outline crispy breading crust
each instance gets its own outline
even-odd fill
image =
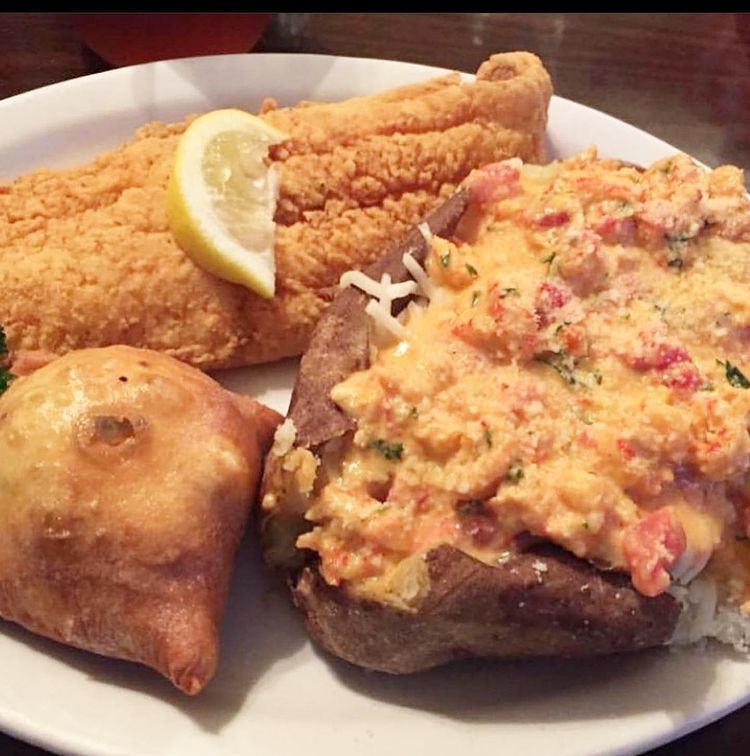
[[[588,656],[638,650],[667,643],[673,634],[680,612],[679,604],[668,594],[649,599],[636,592],[627,576],[601,570],[549,544],[510,556],[502,565],[489,566],[452,547],[442,546],[424,555],[427,586],[413,612],[351,595],[345,586],[327,586],[313,561],[304,566],[300,565],[309,552],[295,551],[294,540],[305,524],[298,500],[295,508],[284,512],[283,500],[287,495],[284,456],[268,455],[261,489],[265,501],[283,502],[266,509],[260,523],[267,562],[288,571],[295,603],[302,610],[310,635],[327,650],[354,664],[391,673],[410,673],[465,657]],[[347,289],[339,294],[314,331],[309,350],[303,358],[288,416],[296,427],[295,449],[304,448],[322,456],[328,443],[355,429],[351,420],[330,400],[330,389],[353,371],[366,368],[369,363],[367,296]],[[386,258],[365,272],[374,278],[388,271],[396,282],[409,277],[401,259],[406,250],[422,263],[427,249],[421,233],[415,228]],[[452,233],[466,208],[466,193],[460,192],[427,219],[433,233],[445,235]]]
[[[529,161],[541,161],[551,80],[538,58],[525,52],[493,56],[479,70],[476,83],[461,83],[458,74],[341,103],[311,105],[267,111],[262,117],[291,135],[272,155],[280,173],[280,198],[276,220],[277,295],[269,301],[200,270],[176,245],[167,227],[165,192],[175,147],[187,124],[151,124],[139,130],[135,140],[73,170],[34,172],[0,188],[0,315],[12,351],[44,349],[59,355],[72,349],[122,343],[159,350],[206,370],[271,361],[303,352],[320,314],[333,298],[340,275],[348,269],[364,267],[383,256],[390,244],[433,207],[447,198],[472,167],[517,155]]]

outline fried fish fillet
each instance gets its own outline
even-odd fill
[[[342,272],[364,267],[387,252],[392,241],[448,196],[473,167],[514,156],[541,162],[551,82],[540,60],[527,52],[494,55],[479,68],[475,83],[462,82],[458,74],[342,102],[265,110],[262,117],[291,136],[271,153],[280,175],[280,194],[276,217],[277,295],[268,301],[199,269],[175,243],[167,226],[165,194],[174,151],[187,123],[144,125],[132,141],[78,168],[60,171],[40,170],[0,187],[0,322],[6,327],[10,349],[43,349],[59,355],[73,349],[122,343],[161,351],[205,370],[265,362],[302,353],[320,314],[332,298]]]

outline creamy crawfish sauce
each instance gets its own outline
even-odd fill
[[[452,240],[435,238],[425,267],[436,290],[428,306],[412,309],[404,321],[408,338],[378,349],[369,369],[353,374],[333,389],[332,397],[357,422],[357,431],[346,442],[340,467],[322,488],[306,516],[316,525],[297,545],[318,551],[324,579],[367,595],[386,593],[400,563],[441,544],[450,544],[488,564],[498,563],[532,536],[545,538],[598,565],[629,572],[638,591],[653,596],[667,589],[673,576],[691,577],[714,554],[708,569],[719,575],[739,604],[746,600],[750,384],[750,210],[740,170],[727,166],[708,174],[683,156],[661,161],[644,172],[588,154],[547,168],[521,168],[511,160],[470,176],[471,208]]]

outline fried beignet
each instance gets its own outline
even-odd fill
[[[197,694],[213,675],[217,663],[219,624],[229,585],[234,558],[256,490],[262,457],[280,416],[249,398],[228,392],[206,375],[163,354],[121,346],[73,352],[15,381],[0,401],[0,615],[46,637],[101,654],[141,662],[164,674],[180,691]]]

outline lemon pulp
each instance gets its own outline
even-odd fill
[[[271,297],[275,292],[274,217],[278,188],[277,176],[268,159],[269,147],[286,139],[285,135],[255,116],[240,110],[227,109],[210,112],[192,122],[181,138],[177,148],[167,196],[167,212],[170,229],[180,247],[203,269],[226,280],[243,285],[262,296]]]

